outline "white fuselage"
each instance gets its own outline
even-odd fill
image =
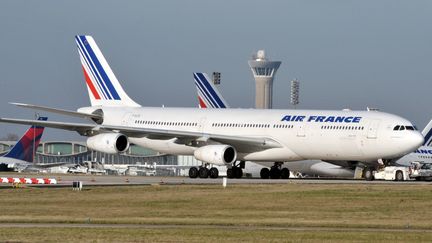
[[[102,107],[104,115],[104,125],[157,129],[168,131],[185,131],[202,133],[204,138],[207,134],[213,134],[243,137],[263,137],[272,139],[280,144],[280,147],[262,150],[244,147],[238,149],[238,160],[261,161],[293,161],[310,159],[329,160],[341,160],[373,162],[379,159],[389,159],[402,156],[416,149],[423,141],[423,136],[417,131],[410,130],[400,131],[392,130],[397,125],[413,126],[408,120],[391,114],[374,111],[331,111],[309,110],[267,110],[245,109],[205,109],[183,108],[151,108],[139,107],[135,108],[115,107]],[[192,155],[196,147],[181,144],[173,139],[166,140],[147,137],[136,137],[129,135],[130,142],[161,152],[171,154]]]
[[[400,165],[407,166],[411,166],[412,162],[431,163],[432,163],[432,147],[426,146],[422,146],[413,152],[406,155],[395,161],[395,164]]]

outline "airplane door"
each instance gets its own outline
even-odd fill
[[[372,120],[369,125],[367,133],[367,138],[370,139],[376,139],[377,137],[377,131],[379,126],[380,120]]]
[[[123,117],[121,123],[124,126],[128,126],[130,121],[131,121],[133,117],[132,113],[126,113]]]
[[[205,118],[201,118],[199,124],[198,123],[199,127],[199,131],[201,132],[204,132],[204,130],[206,123],[206,118],[204,117]]]
[[[306,135],[305,131],[306,127],[306,124],[304,123],[300,123],[297,131],[297,136],[300,137],[305,137]]]

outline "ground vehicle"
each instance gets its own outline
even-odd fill
[[[432,163],[413,162],[412,161],[413,168],[410,177],[415,179],[418,180],[432,180]]]
[[[68,172],[73,174],[80,173],[86,174],[88,171],[88,167],[80,165],[76,165],[76,166],[69,168]]]
[[[387,166],[380,170],[374,172],[374,178],[378,180],[392,180],[399,181],[410,180],[411,175],[411,171],[410,167],[402,166]]]

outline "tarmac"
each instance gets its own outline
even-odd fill
[[[122,176],[100,175],[72,174],[38,174],[16,173],[12,173],[0,173],[0,177],[29,178],[52,178],[57,180],[57,185],[34,185],[26,184],[26,186],[49,187],[65,187],[72,186],[73,182],[81,181],[83,186],[116,186],[139,185],[183,185],[181,184],[194,185],[223,184],[223,178],[211,179],[201,179],[199,178],[193,179],[186,177],[171,177],[149,176]],[[376,180],[372,181],[345,179],[322,179],[318,178],[288,179],[271,179],[249,178],[242,178],[240,179],[227,179],[227,185],[232,184],[385,184],[404,185],[411,184],[415,185],[420,184],[432,184],[432,182],[424,181],[403,181],[399,182],[393,181]],[[10,184],[4,183],[0,183],[0,186],[10,186]]]

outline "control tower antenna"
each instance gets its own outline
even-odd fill
[[[294,107],[295,110],[296,106],[297,105],[299,104],[299,81],[296,79],[295,79],[291,81],[291,103]]]

